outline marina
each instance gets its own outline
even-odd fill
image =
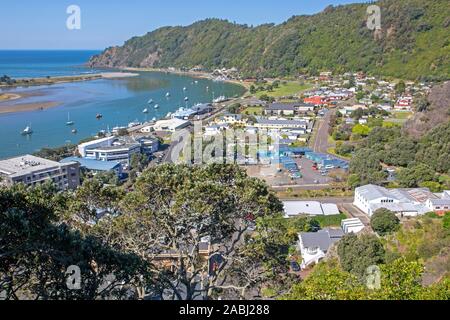
[[[144,123],[172,116],[181,106],[188,109],[200,103],[211,103],[214,99],[214,93],[229,97],[243,94],[245,89],[238,85],[214,81],[207,79],[196,79],[189,76],[158,72],[139,72],[139,76],[114,79],[106,79],[41,86],[0,89],[0,93],[16,94],[23,95],[21,99],[0,102],[0,108],[14,109],[15,104],[32,104],[38,106],[34,111],[0,113],[0,159],[26,153],[32,153],[46,147],[56,147],[68,144],[76,144],[81,140],[96,135],[102,131],[109,132],[108,128],[122,127],[127,128],[130,123],[137,122]],[[69,62],[57,71],[57,75],[72,74],[74,69],[78,72],[104,72],[104,70],[93,70],[80,66],[68,68]],[[33,70],[28,76],[41,75],[46,71],[39,71],[37,65],[33,65]],[[51,108],[38,108],[49,104],[55,105]],[[48,63],[41,68],[51,69]],[[26,78],[27,74],[21,71],[20,75]],[[10,67],[10,74],[15,74]]]

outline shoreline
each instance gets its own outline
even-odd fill
[[[49,101],[47,102],[43,102],[35,103],[37,102],[30,103],[26,103],[14,105],[2,106],[0,104],[0,115],[8,114],[13,113],[17,113],[35,111],[43,111],[48,109],[57,107],[62,104],[59,102],[53,101]]]
[[[25,87],[38,86],[59,84],[66,83],[79,82],[96,80],[103,79],[113,80],[131,77],[136,77],[140,75],[135,73],[115,72],[102,72],[104,73],[92,74],[87,74],[68,76],[63,76],[44,78],[25,78],[15,79],[17,83],[11,84],[0,84],[0,89],[12,89],[20,87]],[[7,91],[3,94],[9,94]]]
[[[120,70],[135,72],[156,72],[173,74],[177,75],[188,76],[194,78],[203,79],[214,80],[214,76],[210,73],[206,72],[200,72],[175,70],[164,68],[154,68],[148,67],[144,68],[128,67],[117,68]],[[238,85],[242,87],[247,91],[241,96],[243,96],[247,93],[249,89],[245,82],[243,81],[227,79],[228,80],[220,80],[223,82]]]

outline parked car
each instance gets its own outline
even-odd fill
[[[294,272],[300,272],[301,270],[300,266],[297,262],[293,261],[291,263],[291,270]]]

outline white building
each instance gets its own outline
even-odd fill
[[[450,198],[443,198],[441,199],[428,199],[426,203],[427,208],[431,211],[435,212],[440,213],[450,212]]]
[[[339,215],[340,213],[338,208],[336,204],[321,203],[316,201],[283,201],[285,216],[286,218],[290,218],[295,217],[301,215],[309,215],[313,216],[324,215],[328,216],[331,215]]]
[[[79,145],[78,148],[79,153],[82,158],[103,161],[117,161],[125,165],[128,165],[133,154],[144,153],[149,155],[157,151],[159,147],[159,142],[157,139],[149,137],[144,137],[135,139],[132,137],[120,137],[112,136],[110,137],[104,138],[84,143]]]
[[[0,161],[0,184],[2,183],[8,186],[13,186],[11,185],[22,183],[28,186],[37,186],[49,182],[53,183],[59,190],[76,189],[80,183],[80,176],[79,171],[80,165],[76,162],[69,162],[63,164],[42,158],[37,157],[30,155],[25,155],[18,157],[12,158]]]
[[[437,197],[426,188],[406,189],[386,189],[386,188],[374,185],[367,185],[355,189],[354,205],[370,217],[379,209],[384,208],[392,211],[402,216],[415,216],[424,214],[430,211],[426,205],[427,199],[437,199]]]
[[[256,128],[269,129],[280,129],[293,128],[291,129],[298,128],[307,130],[309,122],[304,120],[286,120],[278,119],[280,120],[262,119],[258,119],[256,124],[254,125]]]
[[[341,229],[326,229],[316,232],[307,232],[299,234],[298,246],[298,250],[300,251],[302,259],[301,268],[304,269],[308,266],[314,263],[316,264],[320,262],[326,255],[329,249],[334,243],[338,241],[342,238],[344,234]]]
[[[157,121],[153,127],[155,131],[167,131],[174,132],[182,129],[187,127],[191,124],[190,121],[180,119],[176,118],[173,118],[173,119]]]
[[[351,218],[353,219],[348,219],[342,220],[341,225],[341,227],[345,234],[349,234],[352,233],[356,234],[362,231],[365,227],[361,220],[358,218]]]

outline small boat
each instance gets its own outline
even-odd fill
[[[198,84],[198,81],[195,81],[195,84]]]
[[[31,135],[33,132],[32,128],[30,127],[32,126],[28,126],[22,131],[22,135]]]
[[[154,107],[154,109],[159,109],[159,105],[157,103]]]
[[[137,121],[131,122],[128,124],[128,128],[132,128],[140,125],[142,124],[136,120]]]
[[[77,132],[77,129],[72,129],[71,133],[72,132],[74,134],[78,133]]]
[[[157,120],[155,116],[153,119],[152,117],[152,122],[157,122],[155,121]]]
[[[147,113],[149,113],[149,111],[146,107],[142,112],[146,114]]]
[[[166,117],[169,118],[171,118],[172,114],[173,113],[169,112]]]
[[[74,125],[74,121],[71,121],[70,119],[70,115],[68,112],[68,121],[66,123],[67,126],[70,126]]]
[[[184,86],[183,91],[187,91],[187,88],[185,87]]]
[[[96,118],[99,119],[103,118],[103,115],[102,114],[98,114],[97,113]]]
[[[224,102],[228,100],[225,96],[222,96],[218,97],[219,98],[213,100],[214,103],[219,103]]]
[[[186,97],[185,96],[184,101],[189,101],[189,99],[190,98]]]
[[[153,99],[150,99],[148,102],[148,104],[152,104],[154,102]]]
[[[167,91],[166,96],[167,98],[171,96],[172,95],[168,92]]]

